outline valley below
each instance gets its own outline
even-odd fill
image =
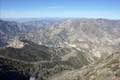
[[[0,20],[0,79],[3,80],[120,80],[120,20],[97,19],[78,18],[50,18],[46,19],[28,20],[20,21]]]

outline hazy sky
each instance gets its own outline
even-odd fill
[[[48,17],[70,17],[91,18],[105,18],[116,19],[120,19],[120,0],[0,0],[0,17],[3,18],[31,18]]]

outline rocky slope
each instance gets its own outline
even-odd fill
[[[80,69],[73,70],[69,71],[65,71],[55,75],[50,78],[49,80],[120,80],[120,53],[118,52],[116,53],[114,53],[108,57],[103,60],[99,62],[97,62],[93,64],[91,64]]]
[[[14,71],[15,73],[23,75],[25,79],[20,79],[22,80],[26,80],[30,78],[32,79],[41,80],[115,80],[119,79],[119,70],[120,70],[119,66],[120,42],[120,20],[95,19],[73,19],[69,18],[71,19],[47,19],[36,21],[22,22],[22,23],[10,21],[6,21],[0,20],[0,64],[1,68],[0,69],[0,73],[5,74],[6,76],[6,71],[4,72],[5,69],[2,67],[6,66],[8,72]],[[16,78],[16,80],[20,80],[18,79]]]
[[[51,47],[69,47],[76,48],[78,50],[88,54],[85,55],[89,55],[89,58],[93,63],[95,59],[98,58],[98,59],[104,57],[105,54],[106,56],[119,50],[120,46],[120,35],[119,37],[120,31],[120,22],[119,20],[115,20],[97,19],[62,19],[60,22],[53,24],[49,27],[45,28],[40,28],[34,31],[34,30],[26,35],[25,38],[34,42],[38,44],[40,44],[45,45]]]
[[[41,45],[38,45],[34,43],[29,41],[24,40],[20,42],[22,42],[24,43],[24,47],[20,48],[16,48],[11,46],[4,48],[0,49],[0,54],[1,58],[0,59],[1,63],[1,67],[2,69],[4,65],[5,66],[12,67],[13,66],[12,70],[14,70],[18,72],[21,71],[19,72],[27,73],[28,76],[38,76],[38,78],[44,78],[45,80],[49,77],[47,76],[54,75],[56,73],[58,73],[65,70],[68,70],[80,68],[85,65],[89,64],[89,62],[82,52],[80,52],[75,49],[69,48],[52,48]],[[8,71],[11,71],[11,68],[8,68]],[[59,52],[57,53],[55,52],[59,49]],[[73,56],[73,53],[77,55],[75,56]],[[27,66],[28,64],[28,68]],[[3,69],[2,71],[4,71]]]

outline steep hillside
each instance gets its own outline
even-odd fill
[[[65,70],[69,70],[81,68],[82,66],[87,65],[90,63],[87,57],[84,53],[77,50],[73,48],[60,48],[47,47],[42,45],[38,45],[30,41],[24,40],[18,40],[20,41],[15,41],[14,44],[19,44],[16,42],[23,42],[24,46],[19,48],[11,45],[5,48],[1,48],[0,50],[0,54],[1,68],[1,74],[2,72],[4,73],[5,71],[3,67],[4,66],[6,66],[5,70],[7,68],[8,71],[6,72],[11,72],[11,69],[19,74],[22,74],[18,72],[22,72],[25,73],[29,76],[27,77],[30,78],[30,76],[36,77],[37,75],[38,80],[41,78],[44,78],[42,79],[47,80],[49,76],[50,76],[63,71]]]
[[[30,64],[22,61],[9,58],[0,56],[0,79],[3,80],[29,80],[30,74],[30,70],[31,70],[33,65]]]
[[[120,54],[118,51],[117,53],[113,53],[113,55],[111,55],[105,59],[99,62],[94,63],[96,64],[91,64],[88,66],[82,67],[84,68],[69,71],[65,71],[57,74],[49,78],[49,80],[120,80]]]
[[[40,28],[27,34],[26,34],[25,38],[36,43],[42,45],[40,44],[45,45],[51,47],[69,47],[76,48],[76,49],[85,53],[89,53],[86,55],[89,55],[89,59],[94,62],[96,58],[103,58],[105,54],[107,57],[108,55],[113,53],[119,50],[120,46],[119,47],[120,42],[120,38],[119,34],[120,30],[120,22],[119,20],[115,20],[99,19],[62,19],[60,23],[54,24],[50,27],[46,28]]]
[[[37,21],[20,22],[6,21],[0,20],[0,75],[0,80],[3,75],[7,76],[10,74],[14,74],[10,76],[15,76],[15,73],[19,78],[20,76],[24,79],[19,79],[22,80],[34,79],[39,80],[119,80],[120,78],[119,73],[120,75],[120,52],[120,20],[95,19],[85,19],[70,18],[66,19],[41,19]],[[16,76],[15,80],[19,80]],[[12,78],[14,78],[9,76],[11,80]]]

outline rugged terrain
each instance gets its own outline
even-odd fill
[[[13,21],[8,21],[0,20],[0,73],[1,73],[0,77],[4,76],[8,76],[8,74],[12,72],[16,74],[20,77],[22,74],[23,78],[19,79],[17,76],[15,80],[29,80],[29,78],[31,78],[30,80],[35,80],[33,79],[40,80],[119,80],[120,78],[120,45],[120,20],[95,19],[74,19],[70,18],[66,19],[56,19],[52,18],[54,19],[45,19],[30,21],[17,22]],[[12,79],[11,76],[10,79]],[[5,68],[3,67],[6,66]]]

